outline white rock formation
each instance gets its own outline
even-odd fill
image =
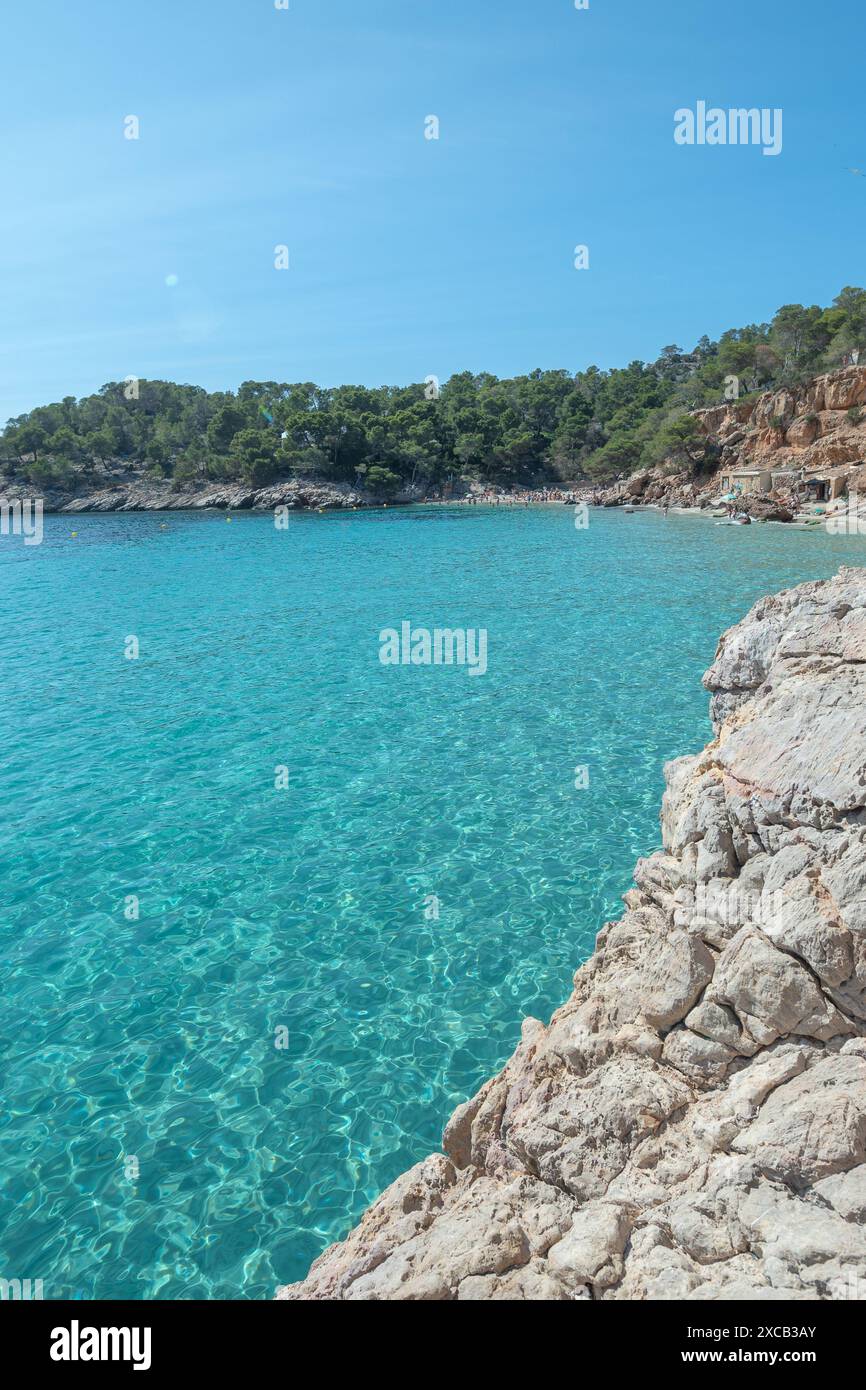
[[[866,570],[843,569],[837,577],[764,599],[723,638],[707,676],[716,738],[701,754],[668,764],[662,815],[663,849],[638,863],[624,918],[602,929],[593,955],[576,974],[574,993],[549,1024],[526,1020],[521,1044],[501,1073],[455,1113],[444,1132],[444,1153],[429,1157],[388,1188],[350,1235],[315,1262],[306,1281],[278,1291],[282,1299],[413,1300],[462,1299],[839,1299],[866,1294]]]

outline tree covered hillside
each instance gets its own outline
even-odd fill
[[[701,461],[696,427],[686,412],[739,393],[740,398],[780,385],[794,384],[844,363],[866,345],[866,290],[847,286],[828,308],[784,305],[770,322],[727,331],[716,343],[704,336],[689,353],[672,344],[652,363],[634,361],[625,368],[536,371],[504,381],[486,373],[459,372],[439,387],[434,381],[401,387],[319,387],[312,383],[244,382],[236,393],[148,380],[107,383],[95,395],[42,406],[10,421],[0,437],[1,467],[41,488],[98,481],[108,465],[144,466],[151,476],[185,481],[243,481],[259,486],[296,474],[353,482],[385,495],[413,482],[431,488],[458,474],[503,486],[548,480],[607,479],[664,461]]]

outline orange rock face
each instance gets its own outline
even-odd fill
[[[852,366],[819,377],[801,387],[766,393],[752,403],[735,403],[695,412],[708,437],[726,450],[726,466],[804,467],[808,469],[858,462],[866,458],[866,408],[861,423],[849,413],[866,406],[866,366]]]
[[[601,492],[600,499],[607,507],[629,502],[682,506],[705,505],[719,493],[719,470],[759,469],[778,474],[788,469],[796,473],[863,464],[866,469],[866,366],[855,366],[824,374],[801,386],[770,391],[753,400],[725,403],[692,412],[710,444],[714,446],[720,467],[697,478],[668,462],[654,469],[623,479]],[[782,485],[780,495],[785,501],[786,487]]]

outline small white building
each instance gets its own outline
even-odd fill
[[[773,474],[769,468],[756,468],[723,469],[720,474],[722,490],[730,492],[738,492],[743,494],[766,493],[770,492],[773,486]]]

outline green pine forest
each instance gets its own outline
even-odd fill
[[[660,464],[699,471],[708,460],[690,410],[722,402],[734,377],[741,400],[771,388],[796,384],[849,361],[852,351],[866,347],[866,290],[846,286],[829,307],[784,305],[769,322],[726,331],[717,342],[704,335],[691,351],[667,345],[656,360],[608,370],[539,370],[503,381],[488,373],[459,372],[440,385],[320,387],[312,383],[244,382],[236,392],[208,392],[199,387],[156,380],[108,383],[93,395],[42,406],[9,421],[0,438],[0,469],[44,489],[78,487],[104,479],[106,468],[144,468],[148,477],[187,483],[236,482],[261,487],[295,475],[345,481],[387,496],[412,483],[431,490],[458,476],[504,487],[589,479],[601,482]]]

